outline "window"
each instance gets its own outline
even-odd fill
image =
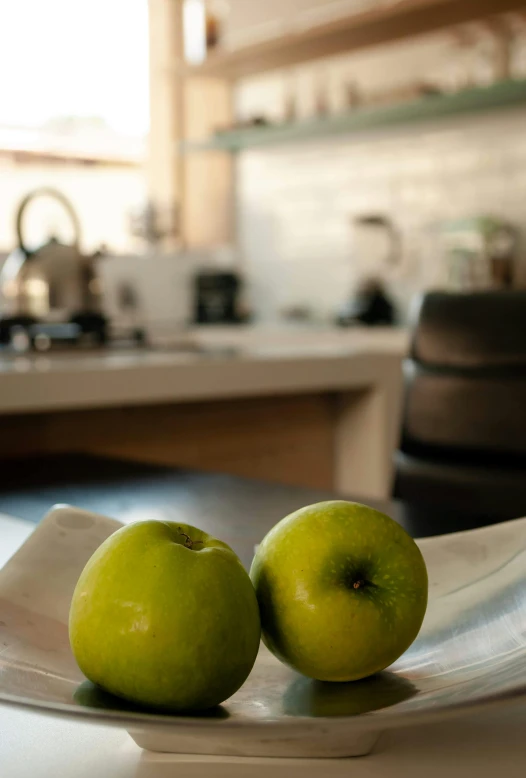
[[[116,251],[129,249],[133,238],[130,234],[130,210],[145,203],[146,195],[144,163],[149,122],[148,0],[14,0],[0,4],[0,204],[0,252],[10,251],[15,243],[14,222],[17,206],[24,195],[39,186],[53,186],[69,198],[77,212],[83,228],[83,247],[92,249],[103,243]],[[28,220],[35,233],[55,228],[50,222],[60,217],[39,213],[35,202],[34,219]]]

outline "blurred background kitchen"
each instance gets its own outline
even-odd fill
[[[75,449],[173,465],[187,465],[386,498],[395,486],[401,496],[439,496],[452,487],[447,468],[467,468],[456,500],[502,506],[503,494],[515,494],[504,515],[526,509],[521,401],[526,353],[526,238],[526,2],[513,0],[278,0],[99,0],[83,2],[20,0],[0,7],[0,235],[0,453],[2,457]],[[502,478],[488,497],[482,486],[500,468]],[[458,383],[431,385],[441,368]]]

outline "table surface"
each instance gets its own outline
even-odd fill
[[[0,512],[36,523],[55,503],[66,503],[104,514],[124,522],[154,518],[172,519],[195,525],[231,543],[247,565],[253,547],[277,521],[298,508],[321,501],[341,498],[336,492],[283,485],[221,474],[199,472],[141,464],[74,453],[0,462]],[[466,511],[458,512],[435,505],[408,504],[395,501],[385,502],[366,500],[372,505],[392,516],[414,537],[427,537],[484,526],[495,522],[490,516]]]
[[[71,778],[166,778],[170,776],[222,776],[288,776],[294,768],[303,776],[325,775],[343,776],[351,773],[358,778],[441,776],[460,778],[493,776],[496,768],[508,778],[522,778],[526,761],[526,706],[499,710],[446,723],[386,734],[373,754],[363,759],[322,762],[316,760],[250,759],[158,755],[142,752],[123,731],[56,719],[0,705],[0,775],[4,778],[15,778],[67,776]],[[316,490],[297,489],[213,474],[183,472],[76,456],[6,463],[0,469],[0,510],[21,518],[0,517],[0,566],[24,542],[43,513],[55,502],[70,502],[128,521],[146,517],[183,518],[197,524],[230,542],[248,565],[254,544],[277,520],[299,506],[336,496]],[[422,507],[394,504],[382,506],[417,536],[444,532],[451,515],[440,524],[438,515]],[[457,516],[455,530],[486,523],[483,517]]]

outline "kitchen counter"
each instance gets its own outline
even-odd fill
[[[333,489],[381,499],[390,494],[392,475],[391,460],[398,436],[401,400],[401,361],[408,348],[408,332],[394,329],[264,329],[249,327],[237,329],[217,328],[191,331],[183,344],[159,344],[155,350],[113,350],[94,352],[4,357],[0,359],[0,414],[4,414],[0,457],[45,451],[76,450],[114,455],[165,464],[191,466]]]
[[[78,408],[203,400],[301,392],[340,390],[349,386],[368,385],[379,364],[390,359],[399,360],[407,349],[408,334],[403,330],[290,330],[246,328],[215,328],[191,331],[179,345],[160,344],[153,350],[135,348],[20,356],[0,355],[0,414],[19,413]]]

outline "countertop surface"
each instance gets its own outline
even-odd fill
[[[299,392],[333,391],[369,386],[378,380],[384,365],[401,360],[408,349],[408,332],[401,329],[275,329],[253,328],[214,328],[191,331],[178,340],[159,340],[152,349],[126,349],[110,348],[106,350],[13,356],[6,353],[0,354],[0,413],[19,413],[51,410],[227,398]]]

